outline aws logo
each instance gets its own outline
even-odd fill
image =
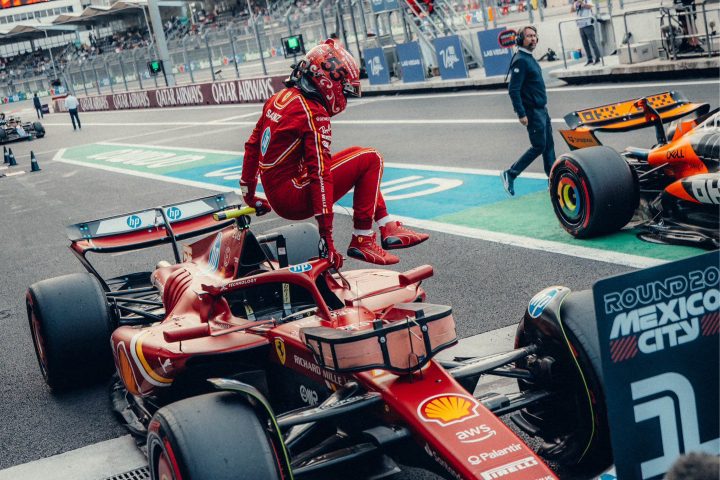
[[[444,427],[463,422],[468,419],[477,417],[479,414],[477,411],[480,404],[475,398],[466,395],[456,394],[443,394],[430,397],[423,401],[418,407],[417,412],[419,417],[424,421],[430,423],[436,423]]]

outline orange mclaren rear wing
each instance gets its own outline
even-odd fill
[[[71,225],[66,228],[67,237],[71,240],[73,249],[81,253],[89,251],[103,253],[135,250],[165,243],[170,243],[221,229],[231,224],[234,220],[220,221],[213,220],[213,214],[240,205],[241,201],[237,194],[229,192],[201,198],[182,203],[164,206]],[[165,225],[170,225],[171,233]]]
[[[565,121],[570,128],[569,130],[560,130],[561,135],[572,150],[594,146],[601,145],[594,132],[600,131],[615,132],[624,132],[652,126],[653,124],[646,116],[642,108],[636,105],[642,99],[634,99],[578,111],[570,113],[564,117]],[[669,91],[646,97],[647,103],[657,111],[662,121],[666,123],[695,112],[699,116],[707,112],[710,108],[707,103],[695,103],[688,101],[682,92]]]

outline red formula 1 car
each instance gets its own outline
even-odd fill
[[[113,377],[112,405],[132,433],[145,444],[152,479],[194,480],[324,478],[384,478],[400,471],[399,463],[428,469],[450,479],[548,480],[557,478],[540,457],[587,472],[606,468],[611,462],[592,295],[557,286],[546,289],[533,298],[518,329],[515,350],[483,357],[439,360],[434,355],[457,342],[451,307],[428,303],[420,282],[434,273],[428,264],[402,273],[376,269],[338,272],[318,252],[319,236],[314,225],[298,223],[256,236],[249,228],[251,208],[239,209],[235,194],[221,194],[187,202],[69,226],[70,248],[89,272],[41,281],[29,287],[26,306],[40,370],[52,390],[69,388]],[[154,270],[103,279],[87,259],[86,254],[128,251],[166,243],[173,247],[176,263],[161,261]],[[519,392],[508,395],[475,389],[484,374],[518,379]],[[498,416],[507,415],[525,432],[543,438],[535,453]],[[177,241],[200,235],[207,236],[182,247]]]
[[[573,152],[562,155],[554,165],[550,175],[550,189],[553,208],[563,228],[577,238],[587,238],[618,231],[635,217],[643,239],[656,242],[686,244],[712,249],[720,248],[720,114],[717,109],[709,113],[709,104],[688,102],[681,93],[672,91],[639,99],[573,112],[564,118],[571,129],[559,131]],[[621,153],[600,144],[594,132],[618,132],[632,130],[655,126],[657,144],[649,149],[629,147]],[[686,122],[677,119],[695,112],[697,117]],[[676,120],[667,132],[662,123]]]

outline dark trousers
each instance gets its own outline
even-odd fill
[[[81,130],[81,125],[79,117],[77,108],[73,109],[69,109],[68,111],[70,115],[72,121],[73,127],[73,129],[80,128]],[[76,120],[77,122],[77,127],[76,124]]]
[[[35,107],[38,119],[43,118],[44,116],[42,111],[42,107],[37,107],[37,106]]]
[[[593,59],[598,60],[602,57],[602,55],[596,41],[595,36],[594,26],[593,24],[580,28],[580,34],[582,42],[588,61],[592,61]],[[594,53],[594,57],[590,49],[591,46]]]
[[[523,171],[539,156],[542,155],[544,164],[545,173],[549,176],[550,171],[555,159],[554,143],[550,116],[546,108],[538,109],[527,109],[526,113],[528,120],[527,128],[531,146],[510,168],[510,172],[513,177],[517,177]]]

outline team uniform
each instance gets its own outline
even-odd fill
[[[267,199],[274,210],[284,218],[292,220],[306,219],[314,215],[321,222],[332,223],[333,204],[354,187],[354,228],[364,230],[372,229],[372,221],[387,216],[387,210],[379,188],[383,168],[383,158],[374,148],[351,147],[331,156],[330,147],[332,138],[330,118],[324,106],[314,100],[305,98],[297,88],[291,87],[276,93],[265,104],[262,114],[245,147],[245,160],[242,172],[243,182],[251,182],[260,174]]]
[[[288,87],[272,96],[265,104],[261,115],[245,147],[245,154],[240,185],[246,202],[261,209],[267,208],[263,200],[254,196],[258,177],[262,182],[269,206],[282,217],[291,220],[300,220],[315,216],[331,260],[339,268],[343,259],[335,250],[332,238],[333,204],[353,188],[354,230],[352,240],[347,252],[349,256],[373,263],[387,265],[400,261],[378,245],[372,227],[374,220],[380,227],[382,246],[386,249],[409,247],[426,240],[428,235],[414,232],[390,219],[380,188],[383,170],[383,157],[373,148],[351,147],[332,155],[330,151],[332,136],[330,117],[344,110],[348,92],[359,95],[359,72],[353,59],[346,50],[329,41],[312,49],[286,82]]]

